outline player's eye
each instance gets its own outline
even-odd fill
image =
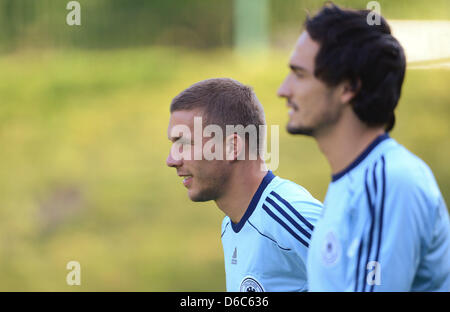
[[[303,78],[306,76],[301,72],[297,71],[293,71],[294,75],[298,78]]]
[[[192,144],[191,140],[185,138],[181,138],[179,139],[175,142],[173,143],[175,144],[183,146],[191,145]]]

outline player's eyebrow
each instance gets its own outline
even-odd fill
[[[289,68],[294,72],[298,72],[303,73],[301,72],[307,73],[308,71],[307,69],[301,66],[297,65],[289,64]]]
[[[174,137],[168,136],[168,139],[173,142],[176,141],[182,137],[180,136]]]
[[[174,137],[168,136],[168,139],[172,142],[182,141],[180,143],[186,142],[184,143],[189,143],[193,144],[194,141],[188,137],[182,136],[176,136]]]

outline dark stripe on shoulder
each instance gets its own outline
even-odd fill
[[[285,248],[280,246],[277,241],[270,237],[262,233],[248,220],[247,222],[261,235],[264,237],[265,237],[275,243],[279,248],[283,250],[290,251],[291,249],[289,248]]]
[[[271,191],[273,192],[269,193],[275,197],[293,212],[295,216],[301,220],[312,232],[314,228],[314,227],[311,223],[306,220],[297,210],[292,207],[288,201],[283,198],[277,193],[275,191]],[[311,203],[312,204],[316,205],[317,204]]]
[[[366,271],[366,266],[369,261],[371,251],[373,236],[375,220],[375,209],[373,204],[372,201],[368,184],[368,169],[370,168],[367,168],[365,174],[365,186],[368,205],[371,219],[371,223],[369,233],[369,237],[367,254],[366,261],[367,262],[363,263],[365,270],[363,271]],[[366,285],[367,284],[363,282],[363,287],[362,291],[365,292]]]
[[[363,240],[362,238],[358,249],[358,255],[356,269],[355,283],[355,287],[354,292],[357,292],[358,290],[359,273],[360,269],[360,263],[363,246]]]
[[[373,180],[374,190],[375,198],[377,194],[377,182],[376,173],[376,169],[378,162],[376,162],[373,169],[372,176]]]
[[[309,239],[311,238],[311,234],[309,233],[304,229],[289,215],[274,201],[271,198],[267,197],[266,200],[266,202],[270,203],[276,210],[280,212],[280,214],[284,217],[299,231]]]
[[[301,243],[305,246],[309,248],[309,244],[295,233],[290,227],[279,218],[264,204],[263,205],[263,209],[277,222],[282,226],[294,237]]]
[[[380,211],[379,222],[378,241],[375,260],[377,262],[378,262],[381,243],[382,235],[383,222],[384,206],[385,197],[386,183],[385,165],[385,161],[384,154],[381,158],[382,166],[382,186],[381,190],[382,192],[381,196]],[[371,285],[370,291],[373,292],[374,286],[374,285],[375,284]]]
[[[223,233],[222,231],[221,238],[222,238],[226,231],[228,226],[230,223],[230,222],[229,220],[225,227]]]

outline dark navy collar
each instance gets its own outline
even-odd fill
[[[346,168],[340,172],[333,175],[332,176],[332,182],[335,182],[354,168],[364,160],[375,147],[383,141],[389,138],[390,138],[388,132],[377,137],[360,155]]]
[[[231,226],[235,233],[238,233],[242,228],[247,220],[251,215],[255,209],[260,199],[262,194],[271,181],[275,178],[275,175],[269,170],[263,179],[253,197],[246,211],[240,221],[236,224],[231,221]]]

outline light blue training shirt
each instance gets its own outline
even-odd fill
[[[307,254],[312,232],[317,219],[321,215],[322,204],[302,187],[292,182],[276,176],[269,170],[254,195],[244,215],[238,223],[233,223],[227,215],[223,220],[221,236],[224,253],[227,291],[237,292],[284,291],[306,291],[308,287],[307,283],[306,266]]]
[[[345,170],[333,176],[325,198],[323,214],[316,226],[310,247],[307,267],[310,291],[450,291],[450,227],[448,211],[432,172],[424,162],[386,134],[380,136]]]

